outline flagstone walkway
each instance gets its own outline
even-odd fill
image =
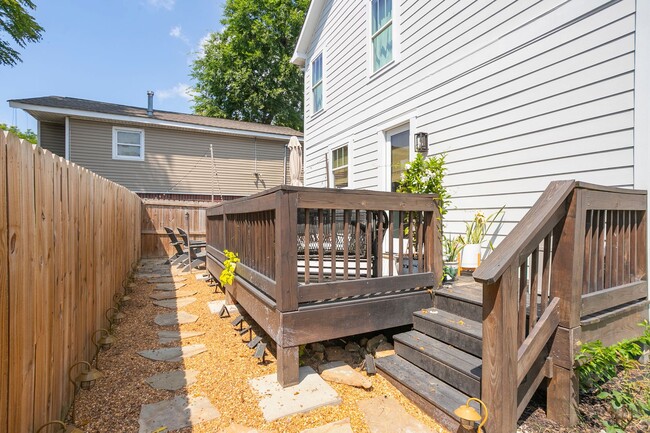
[[[326,383],[314,370],[304,370],[310,379],[296,387],[283,389],[275,386],[275,358],[267,351],[266,364],[250,357],[254,351],[246,347],[247,336],[241,337],[230,325],[231,318],[221,319],[218,314],[225,298],[193,274],[180,275],[161,264],[161,260],[143,262],[136,275],[131,300],[125,303],[126,318],[115,330],[117,341],[113,347],[100,355],[100,366],[105,376],[91,391],[80,391],[76,405],[76,423],[87,432],[121,431],[147,433],[177,431],[184,433],[253,433],[280,432],[284,433],[417,432],[441,432],[445,431],[423,414],[386,381],[378,376],[364,376],[364,385],[371,384],[371,389],[357,388],[333,382]],[[261,331],[253,324],[254,336]],[[234,308],[229,308],[232,315],[238,314]]]

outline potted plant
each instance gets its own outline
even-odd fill
[[[460,236],[452,237],[443,236],[443,258],[444,262],[443,267],[444,282],[452,282],[457,278],[458,272],[458,257],[463,247]]]
[[[480,259],[481,249],[487,233],[498,216],[503,214],[505,205],[497,211],[486,217],[482,211],[478,211],[471,222],[466,223],[466,232],[464,236],[460,236],[460,241],[462,248],[461,268],[477,268],[480,263]],[[493,249],[491,241],[488,248]]]

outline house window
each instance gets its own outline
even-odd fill
[[[373,72],[377,71],[393,60],[393,19],[392,0],[371,0],[371,31]]]
[[[317,113],[323,109],[323,56],[321,52],[312,63],[312,91],[313,113]]]
[[[348,145],[341,147],[337,148],[332,151],[332,173],[333,183],[335,187],[339,188],[348,187]]]
[[[140,129],[113,127],[113,145],[112,147],[113,159],[144,161],[144,131]]]

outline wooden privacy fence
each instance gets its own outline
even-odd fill
[[[142,203],[141,237],[142,249],[142,257],[146,258],[161,257],[169,257],[175,252],[163,227],[166,226],[171,228],[177,233],[178,226],[187,231],[192,240],[206,240],[206,208],[215,204],[208,202],[192,202],[146,199]]]
[[[104,312],[113,305],[113,295],[121,290],[121,284],[140,255],[140,225],[141,199],[128,190],[10,134],[0,133],[0,279],[0,432],[33,432],[48,420],[63,419],[73,399],[73,389],[68,380],[68,368],[78,361],[90,361],[96,351],[90,339],[93,331],[108,326]]]

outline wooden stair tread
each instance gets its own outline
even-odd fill
[[[482,340],[482,323],[465,318],[459,317],[458,315],[436,308],[427,308],[429,309],[420,310],[414,313],[414,315],[421,319],[436,323],[455,330],[461,333],[468,335],[477,339]]]
[[[480,380],[481,376],[482,359],[443,342],[416,331],[410,331],[405,333],[399,334],[394,336],[394,340],[421,352],[429,357],[434,359],[458,371],[475,380]],[[400,355],[399,350],[396,355]]]
[[[457,420],[457,418],[452,412],[460,406],[464,405],[469,397],[453,387],[438,379],[404,359],[396,355],[392,355],[387,357],[376,359],[376,365],[380,372],[389,376],[393,379],[445,413],[450,417]]]
[[[482,285],[473,281],[466,281],[462,279],[450,285],[444,285],[437,290],[436,293],[442,295],[477,305],[482,305]]]

